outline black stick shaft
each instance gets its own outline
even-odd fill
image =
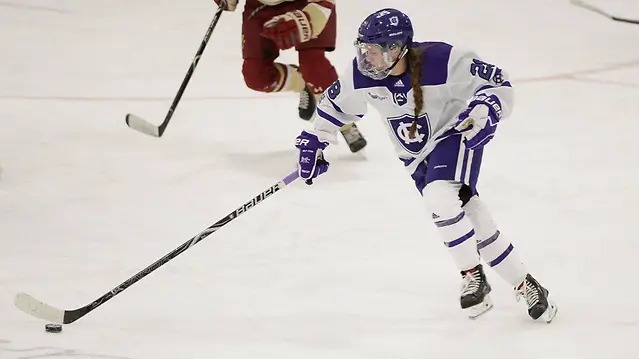
[[[298,174],[296,170],[255,197],[207,228],[155,262],[103,295],[91,303],[83,307],[73,310],[64,310],[63,324],[72,323],[79,319],[100,306],[151,273],[190,248],[253,207],[262,202],[298,178]]]
[[[226,4],[221,3],[213,18],[197,51],[175,97],[168,111],[164,120],[159,127],[159,136],[162,136],[172,117],[193,74],[208,43],[212,33],[216,26],[220,18]]]
[[[639,19],[634,19],[622,18],[614,16],[611,18],[615,21],[628,23],[633,24],[639,24]]]

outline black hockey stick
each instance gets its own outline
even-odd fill
[[[571,3],[576,6],[589,10],[604,16],[614,21],[629,23],[634,24],[639,24],[639,20],[635,19],[623,18],[615,16],[599,8],[585,2],[581,0],[571,0]]]
[[[17,307],[24,312],[38,318],[46,320],[52,323],[63,324],[73,323],[106,302],[163,265],[187,250],[239,216],[263,201],[289,184],[298,178],[298,174],[296,170],[235,210],[181,245],[174,250],[158,260],[89,304],[74,310],[61,310],[38,300],[26,293],[18,293],[15,298],[14,302]]]
[[[184,79],[167,113],[163,122],[158,126],[155,125],[138,116],[131,114],[126,114],[126,123],[128,126],[141,132],[156,137],[161,137],[172,117],[190,80],[215,27],[217,24],[226,5],[225,1],[222,1],[219,6],[196,54],[192,61]]]

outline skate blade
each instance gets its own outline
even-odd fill
[[[551,323],[555,316],[556,316],[558,309],[557,305],[554,303],[549,301],[549,305],[547,309],[538,319],[545,321],[547,323]]]
[[[493,302],[489,296],[485,296],[483,302],[471,307],[463,309],[463,310],[470,319],[475,319],[482,315],[486,313],[493,308]]]
[[[359,139],[354,142],[349,144],[349,148],[352,153],[356,153],[360,151],[366,147],[367,143],[367,141],[363,139]]]

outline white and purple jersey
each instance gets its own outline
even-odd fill
[[[358,120],[365,115],[368,103],[378,110],[393,141],[397,155],[404,163],[409,173],[413,174],[419,165],[424,162],[437,143],[455,133],[450,129],[457,123],[457,116],[466,109],[471,99],[487,97],[501,110],[500,118],[505,118],[510,114],[513,103],[513,91],[504,71],[494,65],[481,61],[475,53],[440,42],[428,42],[424,43],[413,43],[413,47],[422,48],[421,84],[424,102],[422,110],[417,119],[417,131],[411,139],[408,132],[414,119],[414,104],[410,70],[400,76],[389,76],[381,80],[374,80],[361,74],[357,69],[356,59],[352,64],[324,94],[318,106],[314,130],[323,141],[335,142],[337,130],[344,125]]]

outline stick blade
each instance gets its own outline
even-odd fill
[[[132,114],[126,114],[126,123],[129,127],[134,129],[138,131],[154,137],[161,137],[159,126],[154,125],[142,118]]]
[[[28,294],[24,293],[18,293],[15,297],[14,303],[16,307],[22,311],[35,317],[53,323],[60,324],[64,324],[64,311],[56,308],[40,301]]]

